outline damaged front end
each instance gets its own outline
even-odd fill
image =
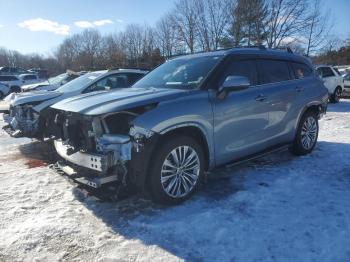
[[[108,114],[100,116],[89,116],[63,111],[55,110],[53,122],[55,126],[51,128],[52,134],[55,138],[55,147],[57,152],[65,161],[65,163],[60,163],[61,168],[65,173],[69,175],[73,174],[73,178],[79,182],[87,185],[96,188],[108,183],[117,181],[121,184],[125,186],[129,183],[140,185],[139,178],[130,166],[135,164],[135,159],[139,159],[141,155],[145,153],[145,147],[152,139],[155,134],[154,132],[133,125],[132,123],[135,118],[150,108],[149,106],[132,110]]]
[[[26,104],[22,105],[15,106],[10,108],[9,114],[4,114],[3,117],[4,121],[8,124],[4,128],[11,136],[16,137],[27,136],[25,137],[33,138],[37,137],[39,132],[40,114],[33,109],[33,105]]]

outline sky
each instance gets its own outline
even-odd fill
[[[61,0],[0,0],[0,47],[27,53],[37,52],[46,55],[51,54],[58,45],[68,36],[82,31],[87,28],[96,28],[102,33],[110,33],[122,31],[128,23],[136,23],[154,25],[162,15],[171,10],[175,0]],[[323,0],[323,11],[328,14],[332,14],[333,22],[332,34],[343,38],[350,37],[350,0]]]

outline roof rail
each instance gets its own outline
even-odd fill
[[[293,54],[293,52],[289,46],[283,46],[279,47],[276,47],[272,49],[279,50],[284,50],[288,52],[289,53]]]
[[[260,44],[261,45],[256,45],[242,46],[235,46],[231,48],[259,48],[261,50],[266,50],[266,47],[264,45]]]
[[[149,68],[133,67],[119,67],[117,68],[112,68],[108,69],[108,71],[119,70],[138,70],[144,71],[148,71],[152,70]]]

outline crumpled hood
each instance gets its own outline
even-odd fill
[[[174,99],[185,94],[189,91],[177,89],[155,88],[128,88],[124,89],[121,89],[110,92],[91,93],[69,98],[50,106],[55,109],[89,115],[100,115],[112,112],[115,112],[140,106],[167,100]]]
[[[36,84],[23,85],[21,88],[24,90],[31,90],[39,87],[51,85],[50,84],[48,81],[43,81],[45,82],[35,83]]]
[[[11,101],[11,105],[14,106],[20,105],[22,104],[40,102],[55,98],[61,95],[62,95],[62,93],[57,91],[34,91],[32,92],[28,92],[16,94],[14,98]]]

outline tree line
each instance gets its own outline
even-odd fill
[[[251,46],[263,44],[270,48],[289,47],[296,52],[313,57],[314,61],[322,63],[339,63],[350,64],[349,55],[341,57],[343,50],[348,50],[350,41],[341,41],[331,35],[332,21],[330,14],[322,12],[322,0],[181,0],[177,0],[171,10],[162,16],[154,26],[135,24],[130,24],[126,26],[124,31],[105,35],[94,29],[89,29],[77,34],[67,37],[57,48],[52,56],[46,57],[38,54],[24,55],[17,52],[4,49],[0,49],[0,65],[20,66],[27,68],[38,67],[48,69],[52,75],[68,69],[79,71],[124,67],[133,67],[152,68],[169,58],[181,54],[215,50],[237,46]]]

